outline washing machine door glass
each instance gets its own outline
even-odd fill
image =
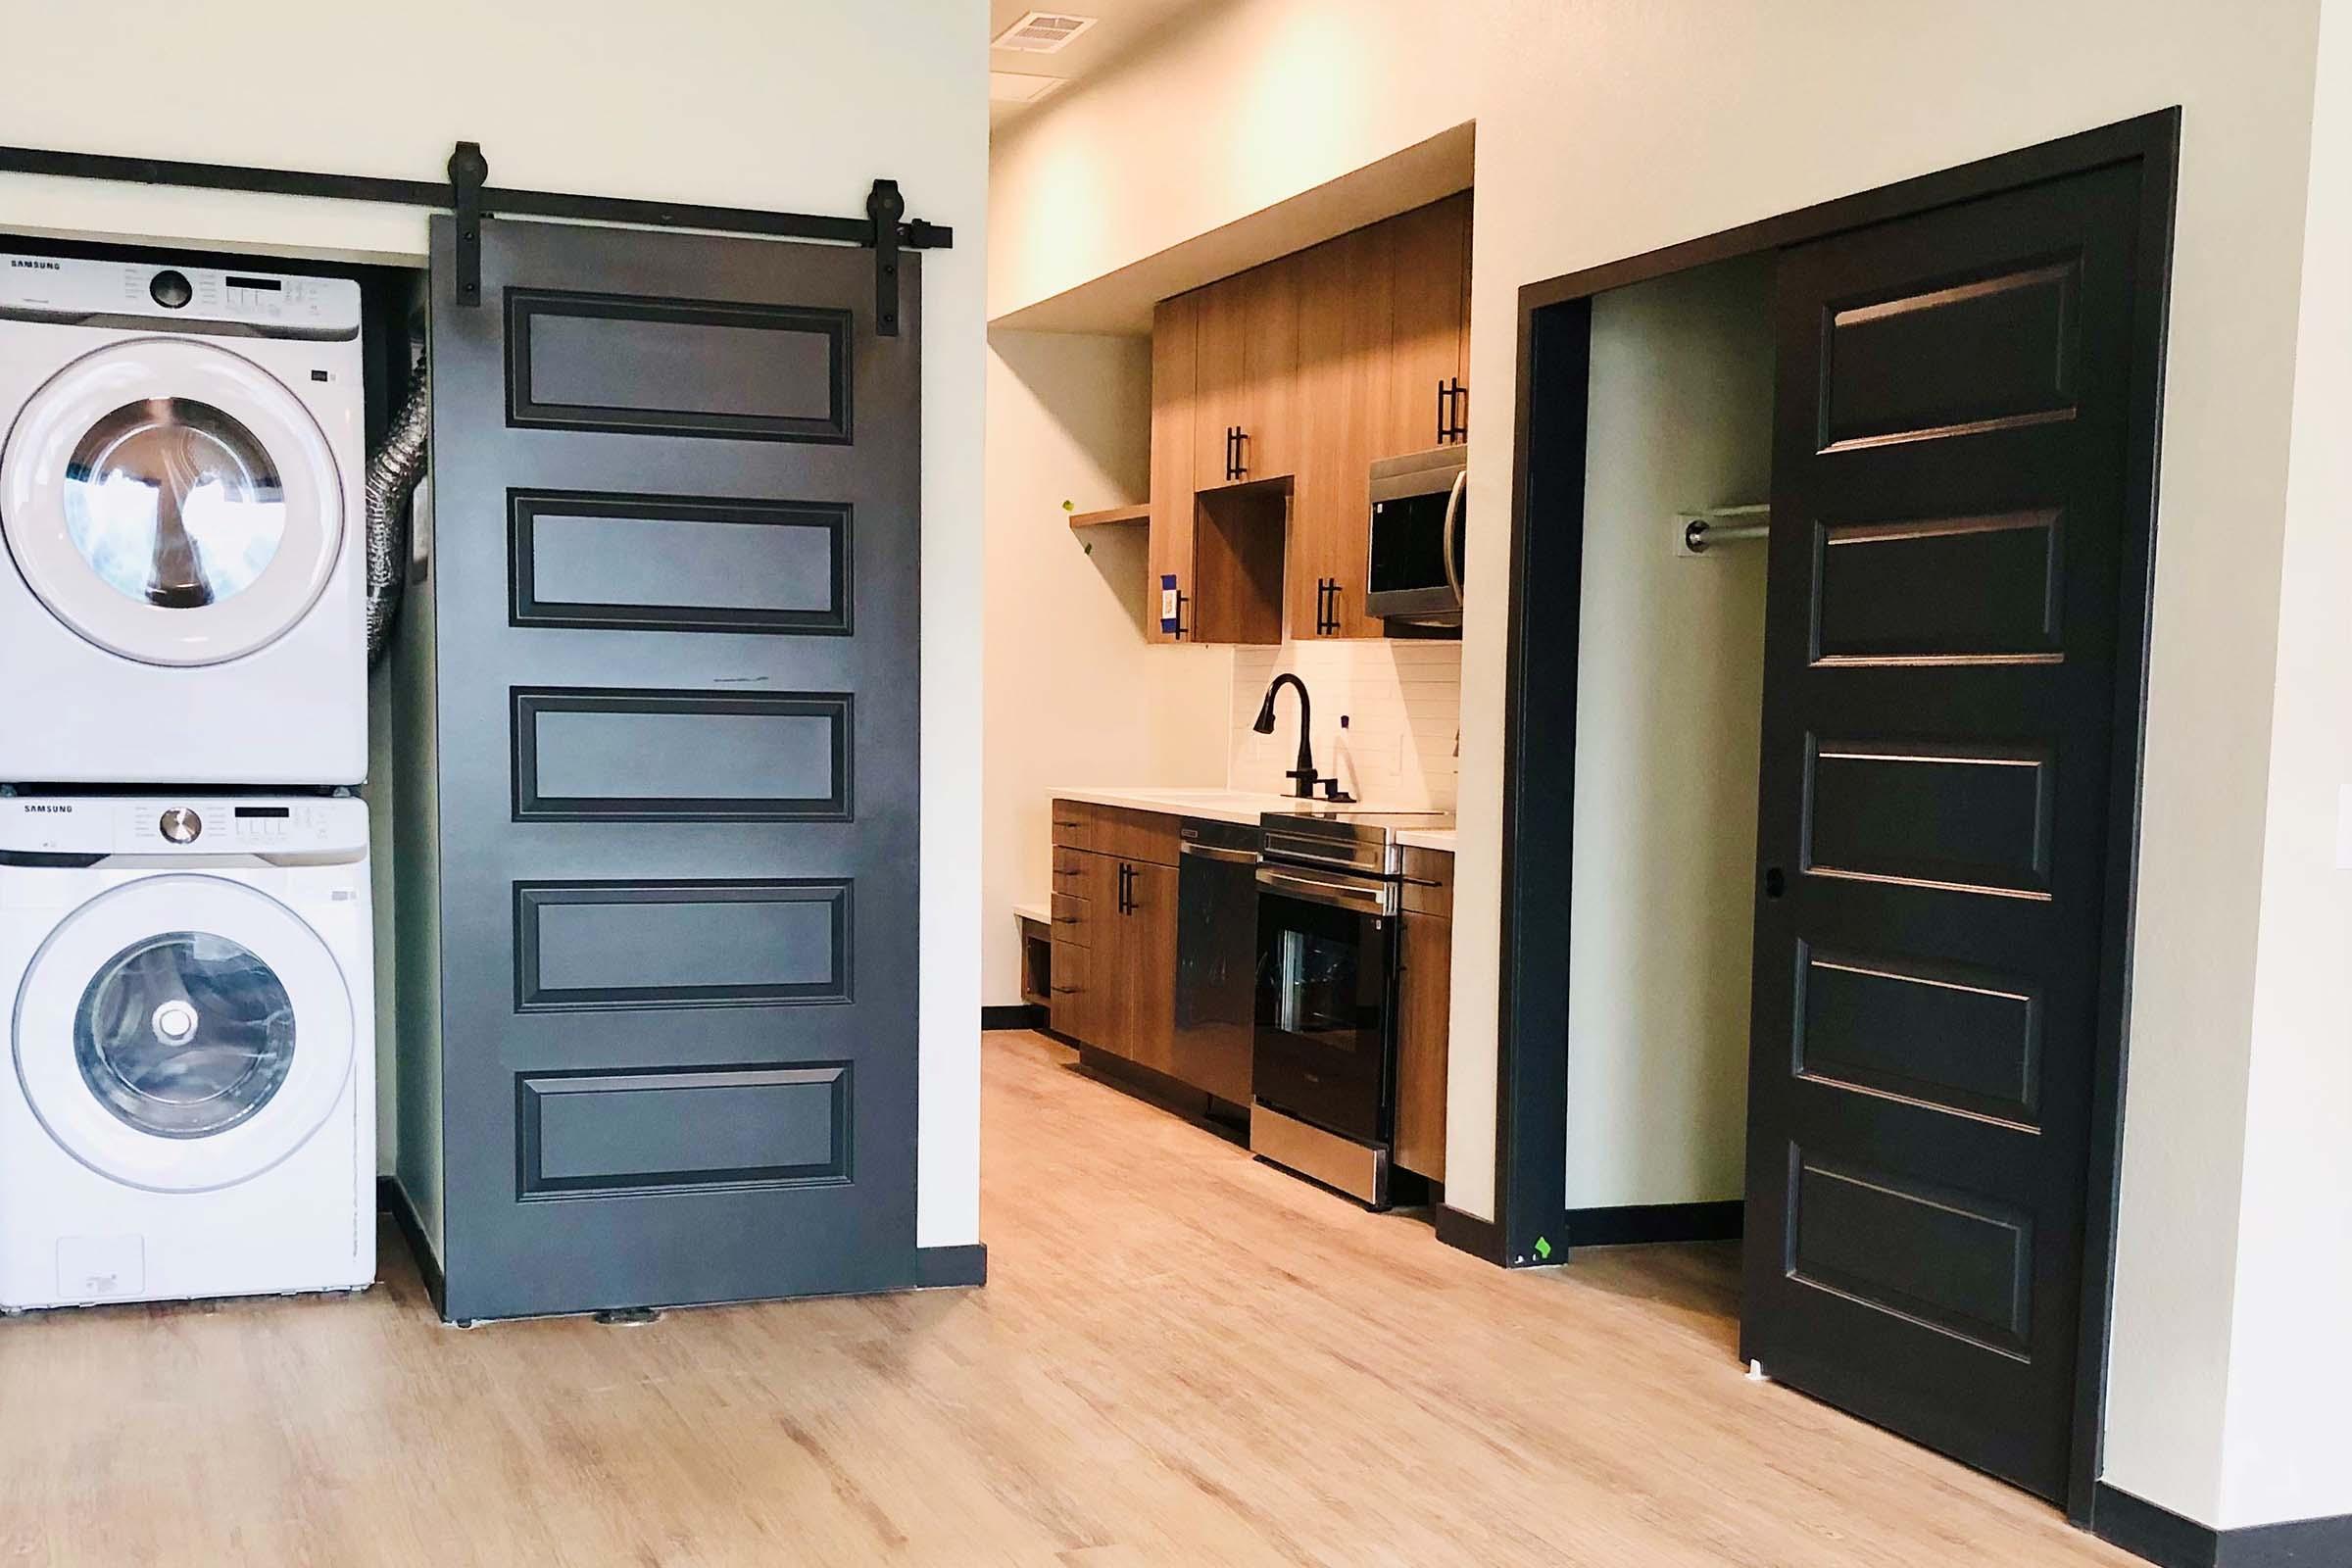
[[[177,931],[140,939],[107,961],[86,987],[75,1019],[75,1057],[85,1083],[105,1107],[132,1128],[170,1138],[202,1138],[227,1130],[262,1108],[283,1084],[295,1056],[296,1033],[292,1002],[278,976],[251,949],[212,932]]]
[[[337,564],[346,526],[342,479],[325,437],[300,399],[283,382],[242,356],[204,342],[146,337],[104,347],[68,366],[35,392],[9,432],[0,464],[0,532],[21,574],[51,612],[78,635],[122,657],[169,666],[210,664],[244,657],[275,641],[312,612]]]
[[[329,950],[299,914],[256,888],[217,876],[173,874],[127,881],[86,902],[63,920],[35,954],[17,997],[13,1030],[16,1066],[34,1116],[65,1150],[90,1168],[128,1185],[159,1191],[202,1191],[232,1185],[270,1169],[303,1146],[335,1111],[354,1069],[355,1021],[350,992]]]

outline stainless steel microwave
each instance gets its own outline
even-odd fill
[[[1466,536],[1467,445],[1454,444],[1401,457],[1378,460],[1370,467],[1369,567],[1364,604],[1369,614],[1417,625],[1457,626],[1461,623],[1463,544]]]

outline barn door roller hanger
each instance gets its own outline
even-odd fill
[[[906,203],[895,180],[876,178],[861,219],[491,187],[486,184],[488,166],[478,144],[461,141],[450,158],[447,183],[0,146],[0,172],[202,188],[409,206],[452,213],[457,221],[457,303],[479,305],[481,221],[496,216],[547,218],[822,241],[868,247],[875,252],[875,330],[882,336],[899,336],[899,283],[901,251],[951,248],[953,228],[905,218]]]

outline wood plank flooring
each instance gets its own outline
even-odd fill
[[[1935,1564],[2132,1564],[2031,1499],[1778,1387],[1745,1382],[1734,1359],[1737,1267],[1725,1248],[1589,1250],[1569,1269],[1505,1274],[1437,1245],[1423,1220],[1368,1214],[1266,1167],[1216,1136],[1083,1076],[1057,1045],[1020,1034],[989,1036],[985,1053],[985,1290],[678,1312],[639,1329],[566,1320],[451,1329],[437,1323],[396,1237],[387,1230],[383,1285],[361,1298],[65,1312],[0,1323],[0,1562],[87,1565],[1592,1565],[1596,1568],[1915,1568]]]

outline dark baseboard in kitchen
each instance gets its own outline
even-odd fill
[[[987,1249],[985,1244],[916,1248],[916,1285],[918,1289],[929,1289],[983,1286],[987,1279]]]
[[[1065,1037],[1054,1037],[1077,1051],[1080,1069],[1105,1084],[1173,1112],[1235,1141],[1248,1144],[1249,1108],[1223,1100],[1160,1072]]]
[[[2099,1538],[2166,1568],[2329,1568],[2352,1561],[2352,1514],[2262,1526],[2218,1531],[2102,1483],[2096,1488],[2091,1529]]]
[[[1050,1016],[1046,1007],[1028,1004],[1000,1005],[984,1005],[981,1011],[981,1026],[984,1031],[1014,1030],[1046,1030]]]
[[[1440,1242],[1497,1266],[1505,1265],[1503,1235],[1500,1229],[1493,1220],[1480,1218],[1441,1202],[1435,1208],[1435,1231]]]
[[[1739,1240],[1743,1234],[1743,1201],[1732,1200],[1570,1209],[1567,1216],[1567,1242],[1573,1247]]]

